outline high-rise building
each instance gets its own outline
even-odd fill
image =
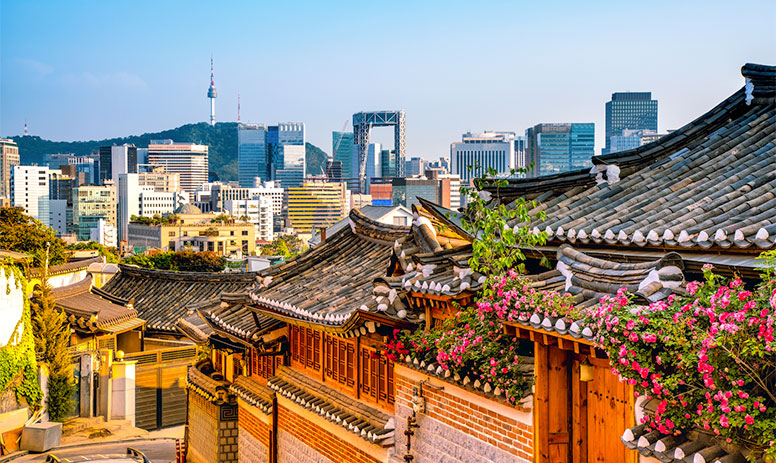
[[[411,210],[413,205],[419,206],[418,197],[429,200],[433,202],[438,202],[439,184],[438,180],[423,177],[417,178],[392,178],[392,206],[402,205]]]
[[[20,165],[20,157],[18,147],[14,141],[10,139],[0,139],[0,197],[6,198],[10,198],[11,193],[10,188],[10,182],[11,180],[13,167]]]
[[[62,169],[49,169],[49,210],[50,216],[49,223],[52,228],[61,236],[72,232],[73,224],[73,190],[79,186],[79,181],[77,176],[71,175],[77,173],[74,165],[64,165]]]
[[[274,181],[278,182],[280,187],[286,189],[292,187],[297,187],[301,185],[306,175],[306,168],[305,155],[306,151],[304,146],[296,145],[273,145],[274,156],[277,164],[274,173]]]
[[[78,240],[84,241],[90,239],[90,230],[98,227],[100,218],[104,220],[111,226],[116,227],[117,221],[116,187],[112,184],[101,186],[81,186],[73,190],[73,231],[77,236]]]
[[[380,177],[397,177],[396,160],[396,150],[381,150],[380,155]]]
[[[591,166],[591,159],[594,154],[594,123],[543,123],[526,130],[526,165],[533,166],[528,173],[529,177],[559,173]]]
[[[277,175],[277,171],[281,169],[287,169],[286,163],[289,159],[284,148],[287,146],[296,146],[293,157],[297,156],[301,149],[301,157],[304,163],[306,152],[305,144],[306,140],[305,127],[304,123],[292,123],[280,123],[275,126],[269,126],[267,132],[267,142],[270,178],[262,178],[263,181],[272,180],[278,180]],[[297,159],[293,159],[294,166],[298,167]]]
[[[619,147],[626,147],[638,143],[633,147],[640,146],[640,140],[636,141],[637,135],[624,135],[623,130],[649,130],[657,134],[658,126],[658,101],[652,99],[651,92],[617,92],[612,94],[611,100],[606,103],[606,136],[603,154],[613,153],[619,151],[612,144],[612,137],[632,136],[635,140],[627,141],[618,138]]]
[[[35,218],[48,225],[50,220],[49,187],[49,168],[46,166],[24,166],[18,165],[13,167],[10,183],[10,199],[13,206],[23,208],[26,214]]]
[[[103,185],[108,180],[117,181],[119,174],[126,173],[137,173],[138,160],[137,157],[137,148],[133,145],[126,144],[118,146],[103,146],[99,148],[100,181]]]
[[[358,165],[358,147],[354,142],[354,136],[353,132],[344,132],[334,131],[332,134],[332,155],[334,161],[340,161],[342,164],[342,179],[356,179],[356,181],[349,182],[348,189],[359,189],[359,184],[357,180],[359,176]]]
[[[169,140],[152,140],[148,147],[148,153],[149,163],[158,166],[164,166],[166,172],[180,174],[180,188],[193,196],[197,188],[208,180],[208,146],[191,143],[180,143]]]
[[[267,132],[267,126],[262,124],[249,124],[239,123],[238,128],[238,178],[240,186],[247,188],[253,186],[255,177],[259,177],[263,181],[269,180],[270,176],[268,171],[267,142],[266,138]]]
[[[343,176],[342,168],[343,170],[342,161],[338,161],[328,160],[326,167],[327,179],[330,181],[338,182],[342,180]]]
[[[310,235],[316,230],[330,226],[343,218],[347,213],[347,202],[346,187],[344,183],[331,183],[323,181],[307,180],[299,187],[289,188],[287,192],[288,198],[288,215],[289,223],[296,233]]]
[[[368,146],[366,160],[366,183],[365,185],[366,189],[365,194],[369,194],[369,186],[372,178],[382,176],[382,170],[380,162],[381,160],[382,145],[379,143],[370,143]]]
[[[515,150],[515,132],[501,132],[487,131],[480,134],[473,134],[469,132],[462,135],[462,143],[451,143],[450,154],[451,173],[458,175],[467,185],[473,179],[487,173],[489,169],[493,169],[498,173],[505,173],[516,167]]]
[[[425,162],[422,158],[414,157],[405,161],[405,176],[410,177],[414,176],[421,175],[425,172]]]
[[[72,176],[77,179],[79,185],[94,184],[99,183],[100,174],[99,169],[99,150],[96,157],[88,156],[77,156],[71,153],[54,153],[45,155],[45,161],[50,169],[56,169],[66,165],[75,167],[77,174]]]
[[[140,186],[147,186],[152,187],[154,191],[161,192],[173,193],[181,191],[180,182],[180,173],[167,172],[163,166],[154,166],[152,170],[148,172],[138,172],[138,182]]]

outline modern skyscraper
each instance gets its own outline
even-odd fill
[[[25,213],[39,220],[48,226],[50,221],[49,186],[49,168],[46,166],[24,166],[18,165],[13,167],[10,184],[10,198],[12,206],[24,208]]]
[[[492,168],[499,173],[505,173],[516,167],[515,162],[515,132],[501,132],[487,131],[480,134],[473,134],[469,132],[462,135],[462,142],[451,144],[450,153],[451,173],[458,175],[464,183],[468,184],[472,178],[477,178]]]
[[[274,178],[281,188],[299,187],[303,182],[306,175],[305,147],[297,145],[276,145],[273,150],[277,164],[274,174]]]
[[[10,188],[10,184],[13,167],[20,165],[20,159],[18,147],[14,141],[10,139],[0,139],[0,197],[5,198],[10,198],[11,193]]]
[[[269,173],[270,177],[266,178],[262,178],[262,181],[273,180],[277,180],[276,175],[277,170],[285,168],[286,156],[286,152],[282,147],[289,146],[296,146],[301,147],[303,160],[306,152],[305,146],[306,138],[304,123],[280,123],[277,125],[268,127],[266,139],[268,149]]]
[[[216,121],[215,118],[215,101],[217,94],[214,82],[214,74],[213,59],[211,56],[211,76],[210,85],[206,96],[210,99],[210,116],[209,125],[214,126]]]
[[[612,145],[612,137],[622,137],[625,130],[649,130],[657,134],[658,126],[658,101],[652,99],[651,92],[617,92],[612,94],[612,100],[606,103],[606,138],[603,154],[616,152]],[[621,146],[629,146],[635,142],[629,143],[619,139]],[[627,135],[635,137],[637,135]]]
[[[118,146],[103,146],[99,148],[100,174],[100,181],[103,185],[107,180],[117,181],[119,174],[126,173],[137,173],[137,167],[138,163],[137,154],[137,148],[133,145],[126,144]]]
[[[252,187],[254,183],[254,178],[259,177],[263,182],[270,179],[268,167],[267,146],[267,126],[262,124],[246,124],[240,123],[238,126],[238,178],[240,186],[247,188]]]
[[[332,153],[334,161],[340,161],[342,164],[342,179],[358,179],[358,146],[354,144],[354,134],[351,132],[342,132],[334,131],[332,134]],[[358,188],[358,182],[353,182],[355,188]]]
[[[64,165],[63,168],[69,168],[69,173],[59,169],[49,169],[49,210],[50,216],[49,225],[56,231],[59,236],[72,232],[73,222],[73,190],[79,186],[79,182],[77,177],[71,174],[76,173],[75,166],[71,165]]]
[[[165,167],[166,172],[180,174],[180,185],[182,190],[193,196],[197,188],[208,180],[208,146],[189,143],[178,143],[171,140],[152,140],[148,147],[149,164]]]
[[[405,176],[408,177],[420,175],[425,172],[425,162],[422,158],[414,157],[409,159],[405,160]]]
[[[365,194],[369,194],[369,186],[372,178],[381,176],[381,168],[380,164],[382,147],[381,143],[370,143],[367,150],[366,163],[366,183],[365,185],[366,189]]]
[[[287,189],[288,199],[288,213],[289,223],[296,233],[312,235],[315,230],[328,227],[345,217],[347,210],[347,191],[344,183],[332,183],[308,180],[299,187]]]
[[[380,155],[380,177],[397,177],[396,154],[395,150],[381,150]]]
[[[526,164],[533,167],[528,172],[529,177],[559,173],[591,166],[591,159],[594,154],[594,123],[543,123],[526,130]]]

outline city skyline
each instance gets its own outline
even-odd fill
[[[597,153],[604,144],[604,105],[614,91],[649,91],[660,101],[659,132],[674,129],[714,106],[720,97],[742,87],[736,70],[745,62],[769,63],[776,54],[775,32],[767,24],[774,15],[762,14],[740,21],[741,6],[722,3],[654,4],[650,13],[665,8],[670,12],[633,25],[625,19],[634,14],[649,14],[636,6],[601,3],[560,5],[571,14],[555,19],[549,6],[493,2],[477,7],[471,4],[330,5],[304,4],[292,11],[277,5],[206,9],[182,3],[115,5],[90,2],[75,10],[52,2],[44,8],[19,2],[3,2],[1,14],[0,136],[22,135],[26,121],[31,134],[54,140],[90,140],[156,131],[209,120],[208,89],[211,53],[215,58],[216,121],[237,120],[237,96],[240,92],[243,122],[302,121],[308,128],[308,140],[331,154],[331,137],[355,112],[399,108],[407,111],[407,155],[433,159],[447,154],[451,143],[466,131],[503,130],[520,133],[540,122],[595,122]],[[391,129],[375,129],[373,140],[392,148]],[[752,8],[776,13],[776,5],[751,1]],[[476,63],[495,60],[504,64],[497,73]],[[727,34],[708,35],[710,27],[725,27]],[[680,43],[688,53],[666,53]],[[286,34],[287,23],[296,25],[297,34]],[[253,27],[257,17],[276,18]],[[617,61],[646,63],[638,66],[624,66]],[[389,41],[378,31],[393,30]]]

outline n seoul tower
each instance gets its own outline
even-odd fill
[[[207,96],[210,100],[210,125],[213,126],[215,125],[215,99],[217,96],[216,90],[214,82],[213,59],[211,55],[211,77],[210,86],[208,90]]]

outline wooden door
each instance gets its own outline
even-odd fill
[[[617,377],[611,373],[611,368],[607,359],[587,358],[594,368],[594,379],[584,385],[584,391],[580,390],[580,399],[586,399],[586,421],[585,425],[587,437],[586,442],[587,463],[599,463],[617,461],[629,463],[634,463],[638,461],[638,453],[628,450],[621,442],[619,438],[625,429],[634,425],[633,396],[631,387],[619,381]]]
[[[535,396],[536,407],[534,413],[535,453],[537,462],[572,463],[571,440],[572,434],[571,423],[572,413],[570,368],[572,359],[568,352],[551,345],[545,345],[537,342],[534,349],[535,359],[535,373],[536,377]]]

